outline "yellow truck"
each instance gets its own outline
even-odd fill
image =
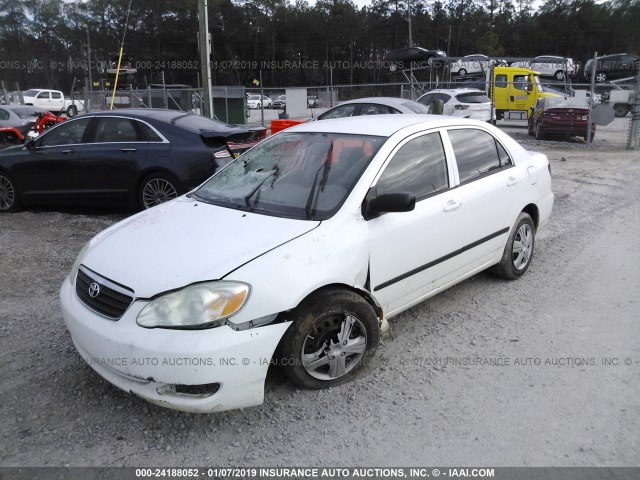
[[[538,99],[545,97],[564,97],[560,94],[545,91],[539,80],[538,72],[526,68],[516,67],[495,67],[487,73],[487,94],[494,101],[496,119],[500,120],[504,118],[525,120],[529,118]]]

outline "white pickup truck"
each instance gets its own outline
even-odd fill
[[[65,114],[70,117],[76,116],[80,112],[84,110],[84,102],[79,100],[66,99],[61,91],[45,89],[32,89],[22,92],[24,105],[31,105],[46,109],[57,114]]]

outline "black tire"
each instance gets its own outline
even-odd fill
[[[465,77],[467,74],[467,73],[466,69],[462,68],[458,71],[458,75],[461,77]]]
[[[148,209],[177,197],[181,194],[177,181],[172,176],[162,173],[153,173],[143,178],[140,183],[138,191],[138,207],[143,210]]]
[[[76,106],[75,105],[71,105],[67,108],[66,113],[66,115],[69,117],[75,117],[77,114],[78,116],[78,110]]]
[[[620,103],[614,104],[614,116],[619,118],[624,117],[629,113],[630,109],[629,105]]]
[[[19,192],[13,181],[9,175],[3,172],[0,172],[0,213],[9,213],[19,211],[21,208]]]
[[[539,123],[537,124],[535,124],[535,138],[538,140],[542,140],[546,137],[545,136]]]
[[[510,233],[500,262],[492,268],[493,273],[503,278],[510,280],[514,280],[521,277],[529,268],[534,251],[535,243],[535,226],[531,217],[526,212],[521,212],[517,219],[515,224]]]
[[[298,386],[311,389],[321,389],[342,384],[352,380],[359,374],[375,353],[380,337],[380,322],[373,308],[362,297],[351,291],[339,289],[326,289],[311,296],[292,311],[288,317],[293,323],[282,338],[279,349],[281,362],[285,373],[292,383]]]
[[[563,70],[559,70],[555,72],[554,77],[556,80],[561,81],[565,79],[565,74]]]
[[[587,143],[593,142],[595,134],[596,133],[592,134],[590,138],[589,137],[588,133],[584,135],[584,141]]]
[[[534,134],[533,126],[533,122],[531,121],[529,121],[528,124],[528,134],[529,136],[533,136]]]

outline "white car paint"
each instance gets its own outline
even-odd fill
[[[508,235],[520,211],[528,205],[537,205],[540,229],[548,219],[554,201],[546,156],[528,152],[510,137],[487,123],[439,116],[411,115],[386,115],[373,118],[362,117],[306,123],[270,137],[309,132],[334,132],[387,137],[337,212],[325,221],[293,220],[212,205],[185,196],[132,217],[97,235],[79,255],[76,264],[134,290],[136,299],[118,321],[109,320],[89,309],[79,298],[69,276],[60,288],[63,317],[79,353],[97,372],[113,384],[159,405],[186,411],[211,412],[258,405],[263,401],[265,376],[272,353],[290,324],[285,315],[311,293],[327,285],[346,285],[371,297],[382,310],[382,325],[390,317],[499,261]],[[448,161],[449,189],[418,202],[414,211],[388,214],[366,221],[362,213],[363,200],[399,148],[410,139],[427,133],[440,135]],[[140,327],[135,319],[152,298],[197,282],[223,280],[250,284],[250,297],[239,311],[227,319],[227,325],[200,330],[178,330]],[[454,151],[447,132],[461,127],[490,133],[509,153],[515,165],[460,186]],[[198,385],[219,382],[219,392],[206,397],[175,392],[175,385]],[[433,267],[398,280],[402,275],[436,258],[445,259]],[[182,358],[210,359],[213,364],[177,365],[171,361]],[[132,364],[135,358],[154,358],[155,364]],[[271,323],[275,315],[285,311],[282,323]],[[468,249],[447,259],[446,255],[464,248]],[[265,323],[252,327],[248,322]],[[394,279],[389,289],[383,285]]]
[[[443,106],[443,114],[458,117],[484,121],[491,121],[493,117],[493,107],[490,99],[487,97],[485,92],[476,89],[460,88],[458,89],[435,89],[428,92],[421,96],[417,101],[424,105],[430,105],[433,99],[442,99],[444,103]],[[468,95],[485,97],[486,101],[478,103],[471,103],[463,99]]]
[[[251,94],[247,99],[247,107],[251,109],[266,108],[272,108],[272,101],[269,96],[263,95],[259,95]]]

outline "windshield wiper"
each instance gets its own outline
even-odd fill
[[[331,166],[331,156],[333,149],[333,141],[332,141],[328,150],[325,161],[320,166],[316,172],[310,193],[307,199],[305,206],[305,214],[307,219],[312,219],[312,207],[315,202],[314,197],[316,189],[316,184],[319,172],[323,168],[323,176],[321,182],[321,190],[319,191],[324,191],[325,186]]]
[[[278,165],[274,165],[274,166],[270,174],[265,177],[262,181],[260,181],[252,191],[244,197],[245,205],[248,209],[250,206],[250,200],[261,188],[266,181],[274,176],[272,185],[272,187],[276,180],[278,175],[279,169]]]

